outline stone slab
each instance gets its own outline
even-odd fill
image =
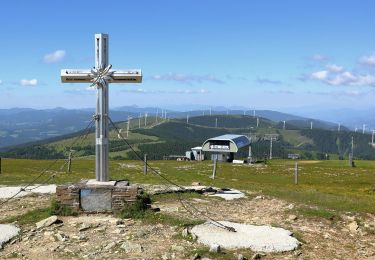
[[[19,234],[20,230],[19,228],[14,225],[6,224],[0,224],[0,250],[3,246],[3,245]]]
[[[88,187],[80,190],[80,202],[82,210],[86,212],[104,212],[111,211],[112,209],[112,191],[111,189],[99,188],[91,189]]]
[[[40,185],[35,185],[33,186],[28,186],[26,190],[19,193],[18,193],[23,186],[8,186],[0,187],[0,199],[4,199],[9,198],[17,194],[16,197],[21,197],[26,196],[37,193],[44,194],[52,194],[56,192],[56,185],[46,185],[38,186]]]
[[[86,182],[86,186],[89,187],[114,187],[116,185],[117,181],[113,181],[103,182],[98,181],[94,179],[90,179]]]
[[[299,247],[300,243],[297,239],[293,237],[291,232],[282,228],[278,228],[269,226],[261,226],[242,224],[225,221],[218,221],[223,225],[234,228],[237,232],[232,232],[218,226],[214,223],[208,222],[204,224],[193,227],[191,233],[197,236],[199,242],[209,246],[216,244],[225,249],[232,249],[243,248],[250,249],[255,252],[282,252],[294,250]]]

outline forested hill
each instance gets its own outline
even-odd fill
[[[161,159],[167,155],[183,155],[194,146],[200,146],[206,139],[216,136],[229,133],[238,134],[246,134],[252,137],[252,149],[255,157],[262,158],[269,153],[270,142],[265,138],[267,134],[277,134],[278,138],[273,143],[273,158],[287,158],[288,153],[299,153],[305,159],[321,159],[330,158],[334,159],[347,158],[351,150],[352,136],[354,141],[354,157],[360,159],[375,159],[375,150],[371,145],[371,134],[356,133],[345,130],[338,131],[334,130],[320,129],[315,126],[312,130],[306,127],[301,128],[286,121],[286,127],[284,131],[282,122],[275,122],[259,117],[259,123],[257,128],[257,118],[250,116],[228,115],[213,115],[211,116],[200,116],[182,119],[166,120],[148,116],[147,121],[135,119],[131,121],[128,140],[141,155],[147,153],[150,159]],[[41,159],[64,158],[67,154],[66,148],[79,134],[71,134],[71,135],[13,148],[1,153],[2,157],[31,158]],[[110,144],[110,158],[115,159],[134,159],[135,155],[131,151],[128,146],[118,139],[117,135],[112,128]],[[90,157],[95,154],[94,136],[91,132],[84,141],[73,147],[76,156]],[[118,123],[124,135],[128,122]],[[236,156],[240,158],[247,156],[248,151],[245,149]]]

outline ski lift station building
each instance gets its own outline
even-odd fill
[[[202,148],[202,152],[209,152],[212,154],[211,157],[213,159],[217,158],[218,161],[223,161],[232,162],[234,158],[234,154],[238,152],[242,148],[247,147],[251,144],[249,138],[244,135],[227,134],[208,139],[203,143]]]

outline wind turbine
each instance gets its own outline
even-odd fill
[[[283,124],[283,130],[287,129],[286,128],[286,121],[284,119]]]
[[[338,132],[340,132],[341,128],[341,123],[338,123]]]
[[[365,134],[366,128],[366,124],[363,124],[363,134]]]
[[[310,124],[310,128],[312,131],[313,127],[313,121],[311,121]]]

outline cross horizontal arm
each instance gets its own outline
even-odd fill
[[[61,72],[61,81],[64,83],[88,83],[92,82],[91,70],[79,69],[62,69]],[[115,70],[111,75],[111,79],[108,80],[109,83],[142,83],[142,74],[141,70]]]

